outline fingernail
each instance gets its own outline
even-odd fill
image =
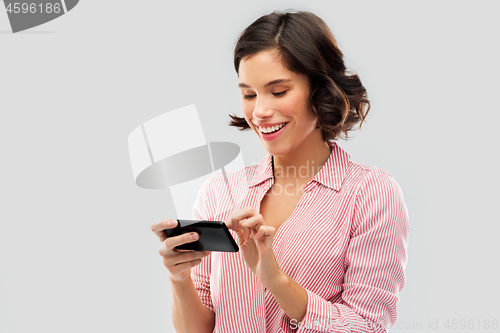
[[[175,226],[177,223],[177,221],[175,220],[170,220],[169,222],[169,226]]]
[[[190,235],[191,239],[196,240],[198,238],[198,234],[197,233],[193,233]]]

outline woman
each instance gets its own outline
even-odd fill
[[[173,324],[179,332],[383,332],[396,321],[397,295],[404,285],[407,239],[409,229],[406,209],[399,186],[386,171],[350,162],[349,155],[332,141],[347,134],[357,124],[363,122],[369,109],[366,91],[357,75],[346,73],[342,55],[327,25],[315,15],[307,12],[285,13],[275,12],[258,19],[241,34],[235,49],[235,68],[239,78],[243,119],[232,115],[230,125],[255,131],[268,153],[257,166],[248,167],[228,174],[231,183],[244,183],[249,180],[248,191],[242,203],[232,207],[230,199],[220,195],[224,183],[220,174],[211,177],[200,189],[193,213],[195,219],[223,220],[241,245],[239,253],[176,252],[173,247],[197,240],[197,233],[167,238],[162,230],[176,226],[175,220],[165,220],[153,225],[152,229],[162,242],[160,249],[164,264],[169,271],[173,297]]]

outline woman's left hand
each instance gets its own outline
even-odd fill
[[[253,272],[265,287],[269,286],[278,279],[282,277],[282,272],[276,261],[272,247],[273,240],[276,232],[275,228],[266,224],[262,215],[256,213],[252,207],[246,207],[246,208],[232,214],[230,218],[225,222],[228,228],[234,230],[238,236],[240,249],[247,267]]]

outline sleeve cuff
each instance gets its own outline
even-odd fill
[[[194,286],[197,292],[202,303],[213,312],[214,312],[214,308],[213,306],[210,292],[206,290],[206,286],[201,282],[195,282],[193,281]]]
[[[337,308],[333,304],[314,293],[306,289],[308,299],[307,304],[306,313],[302,320],[299,322],[292,320],[285,314],[283,324],[286,332],[309,333],[316,332],[350,332],[348,325],[348,322],[337,319],[342,317]]]
[[[378,332],[376,333],[388,332],[384,327],[373,327],[367,324],[366,320],[346,305],[338,303],[332,303],[324,299],[318,295],[306,289],[308,297],[308,301],[305,315],[300,322],[292,321],[285,315],[286,319],[286,332],[307,333],[332,332],[340,333],[341,332],[349,333],[356,332]]]

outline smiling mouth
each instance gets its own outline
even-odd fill
[[[278,131],[288,123],[286,122],[277,125],[269,127],[261,127],[257,126],[258,129],[261,133],[266,134],[270,134],[274,133]]]

